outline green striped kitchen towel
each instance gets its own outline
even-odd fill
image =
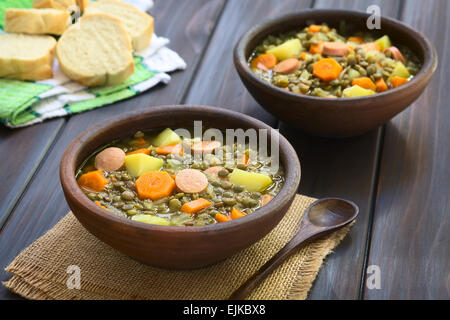
[[[46,119],[64,116],[89,110],[110,104],[123,99],[128,98],[147,90],[159,83],[168,83],[170,79],[168,72],[186,68],[186,63],[176,52],[166,47],[169,42],[167,38],[159,37],[154,34],[150,46],[144,50],[134,53],[135,73],[120,85],[87,88],[67,78],[60,69],[56,58],[54,68],[54,78],[42,81],[24,81],[5,79],[0,79],[0,121],[7,126],[13,128],[26,126],[41,122]],[[0,0],[0,28],[4,23],[4,9],[9,7],[22,8],[31,7],[32,0]],[[127,2],[134,4],[144,10],[148,10],[153,3],[149,0],[127,0]]]

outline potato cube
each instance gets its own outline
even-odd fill
[[[268,188],[273,182],[271,178],[266,174],[250,172],[242,170],[235,168],[230,176],[230,181],[234,184],[243,186],[247,190],[251,192],[261,192]]]
[[[157,225],[163,225],[167,226],[170,225],[170,221],[167,219],[161,217],[144,214],[140,214],[133,216],[131,219],[134,221]]]
[[[369,89],[365,89],[357,85],[354,85],[354,86],[344,89],[343,93],[344,97],[349,98],[355,97],[359,97],[371,95],[375,94],[375,92],[374,91]]]
[[[163,165],[163,160],[159,158],[153,157],[142,153],[137,154],[129,155],[125,157],[125,166],[127,170],[132,176],[137,178],[144,173],[152,171],[156,171],[160,169]]]
[[[157,137],[153,140],[153,144],[158,147],[173,144],[180,142],[181,142],[181,138],[174,131],[169,128],[167,128],[160,133],[159,133]]]
[[[390,39],[387,35],[384,35],[384,36],[380,38],[375,41],[374,42],[379,45],[381,52],[382,52],[388,48],[392,46]]]
[[[298,56],[302,50],[302,46],[300,40],[298,39],[291,39],[274,48],[267,50],[267,53],[270,53],[275,55],[279,61],[284,60]]]
[[[411,76],[410,73],[403,63],[399,61],[397,61],[391,75],[391,77],[396,76],[408,79]]]

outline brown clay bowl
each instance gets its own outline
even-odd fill
[[[226,258],[258,241],[275,227],[283,217],[291,203],[297,191],[300,179],[300,164],[295,151],[285,138],[262,122],[243,114],[216,107],[192,106],[185,105],[152,107],[146,110],[122,115],[105,121],[87,130],[74,140],[64,153],[60,166],[60,176],[63,192],[71,210],[83,226],[94,235],[117,250],[143,263],[163,268],[186,269],[201,267],[212,264]],[[88,199],[78,186],[75,177],[76,170],[86,158],[96,150],[116,139],[130,137],[138,130],[159,130],[167,127],[176,128],[192,128],[194,120],[203,120],[202,128],[243,128],[267,129],[267,142],[273,134],[279,136],[279,146],[280,162],[285,168],[285,182],[279,193],[269,204],[242,218],[224,223],[195,227],[173,226],[159,226],[137,222],[108,213]]]
[[[397,88],[393,89],[367,97],[334,99],[316,97],[291,93],[270,84],[260,79],[252,72],[247,63],[250,55],[256,46],[268,35],[275,34],[305,27],[308,22],[320,23],[324,22],[337,27],[341,19],[353,25],[355,31],[367,30],[366,23],[368,13],[343,10],[307,10],[298,13],[286,15],[281,17],[261,24],[253,28],[241,37],[234,49],[234,64],[242,81],[252,96],[268,111],[281,120],[310,134],[327,137],[345,137],[358,135],[376,128],[402,111],[418,98],[430,80],[437,66],[437,57],[435,49],[428,39],[422,34],[401,22],[385,17],[381,17],[381,30],[372,32],[379,35],[388,34],[394,44],[400,44],[410,47],[420,60],[423,65],[417,75],[409,82]]]

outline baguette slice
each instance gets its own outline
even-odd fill
[[[76,0],[33,0],[33,8],[51,8],[61,10],[67,10],[68,7],[76,5]]]
[[[29,80],[40,80],[53,77],[52,71],[54,59],[54,54],[56,46],[56,41],[53,37],[49,36],[18,34],[0,34],[0,77],[5,77],[14,79]]]
[[[34,34],[51,34],[60,35],[65,32],[70,18],[69,12],[55,9],[18,9],[10,8],[5,10],[5,17],[4,30],[7,32]]]
[[[110,15],[98,13],[95,14],[85,15],[62,35],[58,42],[56,52],[62,71],[70,78],[80,83],[85,86],[114,85],[119,84],[134,73],[134,66],[131,43],[129,36],[121,20]]]
[[[103,13],[109,14],[121,19],[124,23],[127,31],[131,36],[133,49],[137,51],[146,48],[150,43],[153,32],[154,24],[154,19],[146,13],[138,9],[134,6],[124,2],[116,0],[103,0],[93,3],[90,7],[85,10],[86,14],[102,12]]]

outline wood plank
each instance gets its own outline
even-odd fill
[[[4,223],[32,177],[45,155],[57,133],[64,123],[64,119],[54,119],[43,124],[21,129],[12,129],[4,127],[0,127],[0,162],[3,168],[0,172],[0,200],[0,228]]]
[[[296,1],[292,0],[286,1],[271,0],[263,1],[248,1],[230,0],[219,23],[217,30],[212,39],[206,55],[203,60],[197,76],[186,99],[186,103],[218,106],[248,114],[265,122],[272,126],[276,126],[277,119],[264,110],[250,95],[240,80],[233,63],[233,49],[239,38],[249,29],[265,20],[295,11],[301,10],[310,7],[311,0]]]
[[[134,98],[88,112],[77,115],[71,117],[22,197],[13,211],[0,234],[0,282],[5,280],[10,276],[2,269],[23,249],[55,224],[69,210],[61,190],[58,173],[60,160],[65,149],[76,136],[86,128],[108,117],[131,110],[141,109],[158,104],[173,104],[180,103],[191,80],[203,51],[209,41],[212,32],[225,3],[223,0],[198,0],[181,2],[174,0],[169,1],[156,1],[155,6],[151,11],[156,21],[155,29],[158,35],[168,37],[171,41],[170,47],[179,52],[189,65],[185,71],[174,73],[171,81],[167,86],[162,85]],[[1,285],[0,292],[0,299],[11,298],[11,294]]]
[[[448,124],[450,117],[448,84],[450,80],[449,70],[450,58],[448,54],[450,47],[450,23],[447,18],[450,14],[450,2],[437,0],[424,2],[406,1],[402,13],[402,20],[426,35],[435,46],[440,60],[436,73],[421,97],[405,111],[393,119],[386,128],[383,153],[380,168],[380,180],[375,211],[369,263],[380,267],[381,275],[381,290],[365,290],[364,299],[450,299],[450,200],[449,196],[450,182],[450,128]]]
[[[378,129],[359,137],[335,140],[311,137],[281,123],[280,130],[294,146],[298,153],[302,168],[302,175],[299,192],[311,196],[319,198],[333,196],[349,199],[357,203],[360,209],[360,214],[356,224],[334,253],[328,257],[318,276],[310,293],[309,299],[358,299],[360,295],[360,284],[365,264],[366,246],[366,240],[370,226],[375,189],[377,162],[382,131]],[[399,1],[375,1],[371,0],[363,1],[342,0],[338,1],[316,0],[314,8],[336,8],[365,11],[369,5],[375,4],[380,6],[382,15],[396,17],[399,10]]]

